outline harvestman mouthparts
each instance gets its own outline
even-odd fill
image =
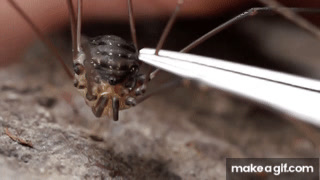
[[[128,0],[128,11],[131,33],[133,44],[127,42],[119,37],[111,35],[107,35],[90,38],[81,37],[82,4],[82,0],[78,0],[76,16],[71,0],[66,0],[70,19],[72,39],[73,62],[74,76],[70,71],[59,54],[57,50],[16,3],[12,0],[7,0],[12,6],[26,21],[37,35],[63,66],[69,77],[74,79],[74,85],[85,99],[86,103],[92,108],[92,111],[96,117],[100,117],[104,115],[109,117],[112,116],[114,120],[119,120],[119,110],[126,109],[136,105],[154,94],[164,89],[179,85],[181,80],[170,82],[160,87],[155,91],[145,95],[147,85],[159,71],[158,69],[154,70],[150,69],[145,75],[140,72],[140,67],[142,63],[138,58],[138,44],[136,35],[135,22],[133,16],[132,0]],[[181,50],[181,52],[187,52],[212,36],[244,18],[262,13],[273,13],[274,8],[268,7],[263,8],[253,8],[239,15],[214,29]],[[162,47],[184,1],[178,0],[176,8],[169,20],[163,32],[156,48],[155,54],[157,55]],[[282,8],[285,10],[297,12],[315,13],[319,13],[320,9],[292,8]],[[278,7],[278,11],[282,9]]]

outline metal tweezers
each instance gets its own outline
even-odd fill
[[[204,83],[210,86],[239,96],[244,97],[272,108],[276,110],[294,117],[298,119],[315,125],[320,126],[320,81],[298,76],[250,66],[207,57],[164,50],[159,51],[159,55],[155,55],[155,49],[144,48],[140,50],[139,60],[158,68],[188,79],[196,80]]]

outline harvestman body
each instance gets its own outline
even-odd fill
[[[33,29],[64,66],[70,77],[74,79],[74,85],[85,99],[86,103],[91,107],[93,112],[96,117],[107,116],[112,116],[114,120],[118,120],[119,110],[130,108],[148,97],[143,95],[146,89],[146,84],[151,80],[150,75],[151,71],[145,75],[138,72],[142,63],[138,58],[138,50],[133,17],[132,4],[131,0],[128,0],[128,5],[131,29],[134,45],[125,41],[121,38],[113,35],[108,35],[91,38],[87,38],[81,37],[81,26],[82,0],[78,0],[77,24],[72,5],[71,0],[66,0],[68,5],[71,24],[73,47],[73,60],[74,76],[72,75],[55,48],[47,38],[43,36],[39,29],[33,23],[17,4],[11,0],[8,0],[24,19],[30,24]],[[176,10],[168,24],[172,25],[178,11],[183,1],[179,0]],[[159,50],[170,28],[167,28],[167,33],[164,33],[158,46]]]
[[[158,70],[150,71],[146,74],[141,74],[139,70],[142,63],[138,58],[138,49],[135,31],[131,0],[128,0],[128,6],[131,31],[134,44],[129,43],[117,36],[106,35],[88,39],[81,37],[81,24],[82,0],[78,0],[77,21],[72,5],[71,0],[66,0],[68,5],[71,24],[73,47],[73,55],[74,77],[63,62],[56,49],[32,22],[16,3],[12,0],[8,0],[24,19],[30,24],[33,29],[51,51],[63,65],[70,77],[74,79],[74,85],[85,99],[86,103],[91,107],[93,112],[96,117],[107,116],[112,116],[114,120],[118,120],[119,116],[119,110],[130,108],[148,97],[144,95],[147,83],[154,77]],[[255,15],[261,12],[272,12],[272,8],[253,8],[239,15],[214,29],[185,48],[180,52],[187,52],[201,43],[210,37],[214,35],[238,21],[246,17]],[[156,49],[156,55],[159,52],[172,26],[183,1],[179,0],[176,9],[170,19],[160,39]],[[313,10],[301,8],[286,8],[294,11],[303,12],[319,12]]]
[[[139,69],[140,63],[138,59],[138,53],[133,45],[129,44],[119,37],[106,35],[107,36],[101,36],[90,39],[83,45],[84,53],[80,53],[78,57],[74,61],[74,67],[75,75],[74,86],[78,88],[80,92],[85,98],[88,105],[92,107],[92,110],[96,117],[101,117],[102,115],[113,116],[114,120],[118,120],[118,112],[119,110],[128,108],[136,104],[136,98],[144,93],[145,89],[144,83],[145,81],[145,74],[139,74]]]
[[[114,120],[118,120],[119,116],[119,110],[126,109],[136,105],[141,99],[146,89],[146,84],[150,81],[149,74],[146,75],[139,73],[139,68],[142,63],[138,60],[138,50],[135,32],[131,0],[128,0],[128,6],[130,19],[131,29],[134,45],[127,42],[119,37],[111,35],[99,36],[94,38],[81,40],[80,37],[82,2],[81,0],[78,1],[77,44],[77,53],[74,57],[74,65],[75,77],[74,84],[85,98],[87,104],[91,107],[93,112],[96,117],[100,117],[104,115],[109,117],[112,116]],[[69,9],[72,9],[71,2],[69,1]],[[72,10],[70,11],[70,17],[73,16]],[[178,4],[182,4],[181,0]]]

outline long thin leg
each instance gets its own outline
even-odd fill
[[[137,52],[138,52],[139,48],[138,50],[138,44],[136,34],[135,21],[133,15],[133,13],[132,0],[128,0],[128,11],[129,17],[130,27],[132,39]]]
[[[320,40],[320,30],[314,25],[310,23],[306,20],[300,16],[295,13],[294,11],[289,8],[285,8],[283,5],[278,2],[274,0],[258,0],[262,3],[268,6],[286,18],[295,23],[301,27],[308,31]],[[318,13],[320,13],[320,9],[318,9]]]
[[[141,97],[137,98],[137,99],[133,97],[128,97],[126,100],[126,105],[130,106],[134,106],[142,102],[152,96],[160,93],[166,90],[174,88],[179,86],[183,84],[183,79],[179,78],[174,80],[173,80],[166,83],[160,86],[160,87],[153,91],[146,94]]]
[[[38,28],[31,20],[21,8],[12,0],[8,0],[8,1],[12,6],[22,17],[30,26],[37,35],[50,51],[58,60],[60,62],[68,76],[72,79],[73,79],[73,74],[64,62],[58,51],[49,39],[44,36]]]
[[[177,5],[174,12],[173,13],[170,18],[165,28],[157,45],[156,48],[155,54],[158,55],[158,54],[164,43],[167,37],[169,32],[172,28],[173,24],[175,21],[179,11],[180,11],[181,7],[184,2],[183,0],[178,0]]]
[[[316,38],[320,39],[320,30],[315,26],[294,12],[288,9],[283,9],[283,5],[277,2],[278,1],[270,0],[267,1],[263,0],[258,0],[262,3],[270,7],[274,8],[274,11],[276,11],[283,16],[313,34]],[[301,122],[291,118],[286,117],[289,121],[291,123],[308,138],[310,139],[315,146],[319,146],[319,138],[314,128],[307,124],[305,124]]]
[[[76,34],[77,38],[77,51],[79,54],[82,50],[81,49],[81,29],[82,13],[82,0],[78,0],[77,18],[77,36]]]
[[[165,84],[161,85],[160,87],[153,91],[145,95],[140,98],[137,98],[139,99],[133,101],[132,99],[131,102],[134,102],[134,105],[136,105],[142,102],[152,96],[160,93],[166,90],[178,87],[178,86],[182,85],[183,81],[183,79],[179,79],[181,78],[174,80],[170,81]]]
[[[73,57],[74,60],[76,58],[77,52],[75,49],[77,47],[76,30],[76,21],[74,9],[72,3],[72,1],[70,0],[66,0],[68,8],[68,10],[71,26],[72,43],[72,47]]]
[[[162,48],[165,41],[177,17],[179,11],[180,11],[182,4],[183,6],[184,0],[178,0],[177,3],[177,5],[168,22],[164,30],[156,47],[155,55],[156,54],[157,56],[159,52],[161,48]],[[149,81],[155,77],[156,75],[161,70],[157,69],[150,69],[148,73],[147,74],[147,79],[145,80]]]
[[[213,36],[232,25],[243,19],[247,17],[254,16],[258,14],[272,14],[274,13],[274,9],[270,7],[263,7],[261,8],[252,8],[239,15],[220,25],[191,43],[191,44],[182,49],[180,52],[184,52],[185,53],[189,51],[202,43],[208,39]],[[320,9],[299,8],[287,8],[284,7],[279,9],[279,10],[283,10],[288,9],[295,12],[315,13],[320,13]]]

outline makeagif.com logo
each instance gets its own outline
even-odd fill
[[[271,173],[275,175],[276,176],[278,176],[282,173],[313,173],[314,171],[314,167],[310,165],[296,166],[291,165],[290,167],[287,163],[282,163],[279,165],[264,165],[266,166],[259,165],[255,165],[251,163],[250,165],[244,165],[246,166],[240,165],[232,165],[231,168],[231,173]]]

